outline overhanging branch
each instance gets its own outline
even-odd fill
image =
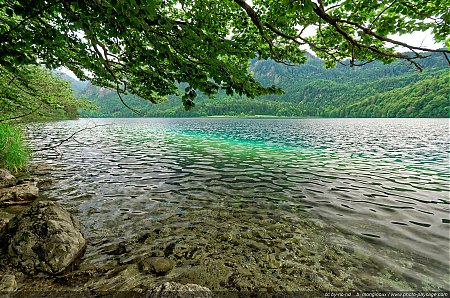
[[[422,66],[413,59],[424,58],[428,57],[417,52],[417,51],[432,52],[443,52],[448,62],[449,60],[447,55],[450,51],[445,49],[432,49],[424,47],[411,45],[383,36],[360,24],[349,20],[333,18],[325,9],[321,0],[318,0],[318,4],[313,3],[313,10],[324,23],[333,27],[337,33],[343,37],[349,44],[352,50],[351,59],[351,65],[356,66],[367,64],[368,62],[361,64],[354,63],[355,57],[355,48],[365,49],[380,56],[380,57],[402,59],[406,60],[415,66],[418,70],[422,71]],[[313,50],[325,53],[330,56],[334,60],[338,62],[334,56],[328,50],[316,45],[307,39],[300,36],[292,36],[285,33],[272,24],[266,22],[262,22],[256,11],[243,0],[234,0],[247,14],[258,29],[261,35],[268,43],[272,54],[274,54],[273,44],[271,40],[267,38],[263,28],[268,29],[276,35],[300,45],[308,44]],[[352,37],[339,23],[350,25],[383,42],[405,47],[412,51],[415,55],[411,57],[402,53],[391,53],[372,45],[365,44]],[[395,0],[389,5],[379,14],[375,18],[372,22],[373,23],[388,9],[397,1]]]
[[[76,131],[69,136],[61,140],[56,144],[50,146],[37,149],[33,150],[35,152],[39,152],[49,150],[54,150],[57,148],[58,148],[64,143],[70,140],[76,136],[78,134],[84,131],[93,129],[98,127],[107,126],[111,124],[104,124],[102,125],[95,125],[91,127],[86,127],[77,131]]]

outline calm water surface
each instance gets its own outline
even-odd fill
[[[302,230],[299,220],[310,220],[319,224],[324,234],[307,235],[310,242],[320,241],[368,256],[374,265],[370,268],[355,265],[355,276],[359,272],[391,278],[390,288],[449,289],[449,185],[449,119],[210,119],[87,119],[39,124],[31,129],[31,139],[37,148],[43,144],[52,144],[87,126],[109,124],[76,134],[75,139],[61,145],[58,151],[47,151],[36,155],[36,162],[51,165],[55,182],[44,194],[59,201],[74,212],[82,223],[89,244],[85,261],[102,265],[112,260],[106,249],[110,244],[132,239],[161,224],[178,232],[166,235],[166,241],[173,242],[184,234],[188,238],[192,230],[215,239],[227,231],[235,229],[242,240],[244,231],[270,231],[270,225],[280,224]],[[287,234],[269,233],[272,244],[266,242],[268,252],[276,241],[283,242]],[[217,217],[223,209],[240,216]],[[142,248],[135,251],[136,256],[145,253]],[[277,259],[282,261],[279,253],[274,253]],[[393,275],[401,275],[403,282]]]

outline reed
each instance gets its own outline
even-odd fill
[[[14,125],[4,124],[0,124],[0,167],[4,167],[13,172],[17,172],[25,167],[31,155],[31,152],[28,147],[23,136],[23,133],[20,127]]]

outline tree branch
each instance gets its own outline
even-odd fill
[[[438,50],[422,47],[414,46],[395,40],[392,39],[378,34],[368,28],[365,27],[355,22],[350,21],[343,19],[336,19],[336,22],[344,23],[352,25],[360,29],[365,33],[385,42],[389,42],[393,44],[405,47],[411,50],[417,50],[429,52],[437,52],[450,53],[450,50],[448,50],[442,49],[444,50],[436,49]]]
[[[268,38],[264,32],[264,25],[261,21],[259,17],[252,7],[245,2],[245,0],[234,0],[235,3],[245,10],[247,14],[250,18],[259,31],[261,36],[268,44],[271,52],[274,57],[276,55],[275,54],[273,50],[273,45],[272,40]]]
[[[119,84],[117,84],[116,89],[117,94],[120,100],[125,107],[137,114],[142,114],[140,115],[144,114],[140,111],[131,107],[127,104],[125,102],[121,95],[120,91]]]
[[[361,64],[355,64],[355,48],[364,48],[382,57],[389,58],[396,58],[406,60],[415,66],[419,71],[423,70],[421,65],[414,60],[414,59],[427,57],[414,51],[415,50],[430,52],[437,52],[450,53],[450,50],[435,50],[423,47],[414,46],[380,35],[365,27],[357,23],[351,21],[340,19],[336,19],[327,13],[324,7],[322,0],[318,0],[318,4],[313,3],[313,10],[317,15],[321,19],[334,28],[338,34],[342,36],[350,45],[352,50],[350,65],[357,66],[367,64],[368,62]],[[325,49],[318,47],[308,40],[299,36],[292,36],[283,32],[270,23],[262,22],[257,13],[243,0],[234,0],[240,7],[244,9],[247,14],[258,29],[261,35],[269,44],[272,55],[273,53],[272,42],[266,36],[264,32],[264,26],[277,35],[300,45],[307,44],[313,49],[324,53],[332,57],[334,61],[339,62],[335,59],[334,55]],[[355,39],[342,27],[337,23],[343,23],[354,26],[357,28],[381,41],[386,42],[405,47],[411,50],[415,56],[411,57],[405,54],[399,53],[389,53],[373,45],[367,45]],[[398,0],[395,0],[373,19],[372,24],[388,9]]]
[[[76,135],[86,130],[90,130],[98,127],[107,126],[111,124],[104,124],[102,125],[95,125],[92,127],[86,127],[77,131],[73,133],[68,137],[61,140],[57,144],[47,147],[36,149],[32,151],[37,152],[39,152],[49,150],[54,150],[57,148],[58,148],[64,143],[72,139]]]
[[[28,113],[13,117],[4,119],[0,119],[0,123],[2,122],[11,121],[9,120],[14,120],[28,116],[36,112],[41,106],[39,106],[34,109],[33,109],[29,112]]]
[[[63,1],[60,0],[49,4],[43,7],[34,14],[33,14],[22,20],[15,26],[1,35],[6,37],[7,36],[12,32],[16,30],[26,22],[29,20],[30,20],[37,17],[50,8],[55,5],[58,4],[62,3]]]

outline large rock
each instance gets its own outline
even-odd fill
[[[16,179],[8,170],[0,168],[0,189],[3,188],[15,185],[16,183]]]
[[[11,219],[6,226],[0,233],[0,245],[8,260],[14,267],[28,274],[33,274],[39,271],[52,274],[56,274],[61,272],[79,258],[84,252],[86,244],[84,237],[81,233],[79,224],[71,215],[55,202],[36,202],[29,207],[31,208]]]
[[[10,187],[0,189],[0,206],[16,205],[23,204],[27,204],[31,202],[37,198],[39,191],[38,187],[36,186],[36,182],[27,182],[25,183]]]
[[[205,287],[195,284],[182,284],[174,282],[167,282],[158,286],[150,291],[150,295],[147,297],[158,297],[171,298],[202,297],[206,298],[213,297],[213,294],[211,290]]]

